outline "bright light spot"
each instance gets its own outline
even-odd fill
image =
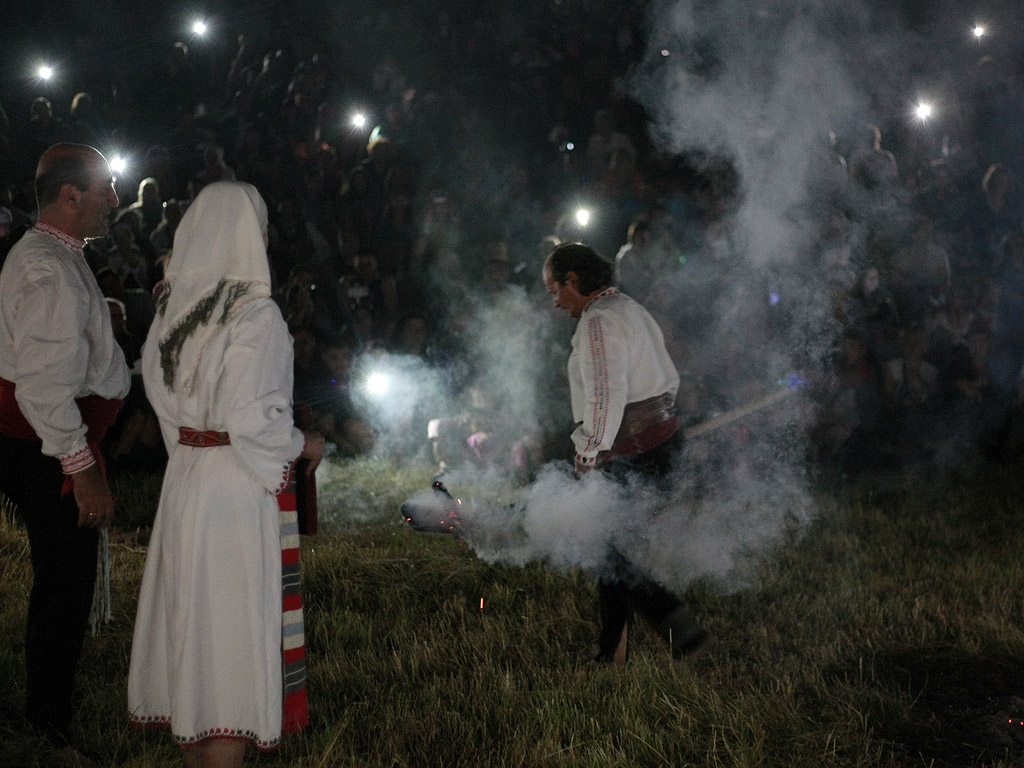
[[[43,80],[49,80],[53,76],[54,72],[53,67],[46,65],[41,65],[37,70],[37,76]]]
[[[664,49],[660,52],[663,57],[667,57],[670,55],[670,51],[666,50],[668,49]]]
[[[388,391],[390,383],[388,377],[384,374],[380,373],[376,373],[369,376],[366,383],[366,388],[369,393],[373,395],[383,395]]]
[[[979,39],[985,35],[986,31],[985,27],[979,24],[974,27],[972,31],[974,36]]]
[[[193,33],[199,36],[205,35],[207,28],[207,24],[202,20],[197,20],[192,24],[192,29]]]
[[[924,121],[933,116],[933,109],[932,105],[924,102],[920,102],[915,109],[915,115],[919,120]]]
[[[110,170],[116,174],[121,174],[126,170],[127,164],[126,160],[119,155],[115,155],[110,162]]]
[[[351,123],[354,127],[359,128],[363,128],[366,123],[366,116],[361,113],[355,113],[351,119]]]
[[[568,151],[573,151],[574,149],[574,144],[571,142],[567,142],[565,145],[565,149]]]
[[[590,211],[584,208],[581,208],[576,211],[575,217],[578,224],[583,227],[587,226],[590,220]]]
[[[769,302],[771,306],[775,306],[779,304],[780,298],[779,294],[775,292],[771,292],[769,295]]]

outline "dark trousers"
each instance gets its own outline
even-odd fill
[[[73,495],[61,496],[63,474],[59,460],[42,455],[39,443],[0,436],[0,489],[15,503],[27,529],[34,577],[29,600],[26,642],[27,681],[26,716],[30,723],[49,738],[59,741],[66,739],[72,716],[72,698],[76,669],[86,630],[96,577],[98,533],[95,528],[78,528],[78,510]]]
[[[602,577],[598,583],[598,588],[601,628],[598,640],[599,655],[611,659],[620,641],[623,630],[636,612],[659,630],[669,615],[680,609],[686,610],[681,601],[662,586],[644,576],[631,564],[622,560],[613,577]]]
[[[598,588],[601,628],[598,642],[600,658],[610,659],[618,646],[623,630],[636,612],[660,631],[671,614],[677,618],[682,614],[689,618],[683,624],[693,627],[694,633],[701,628],[692,618],[680,599],[648,576],[642,567],[627,560],[621,553],[613,550],[610,555],[609,573],[599,579]],[[663,490],[672,468],[672,456],[682,443],[681,431],[676,436],[647,452],[606,462],[600,466],[601,471],[622,484],[631,475],[639,475],[648,479]],[[687,638],[672,638],[674,644]]]

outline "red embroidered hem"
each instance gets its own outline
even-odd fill
[[[182,737],[172,732],[172,737],[178,746],[184,748],[192,748],[217,739],[229,739],[246,741],[250,743],[262,752],[268,752],[278,748],[280,744],[280,739],[265,741],[258,739],[254,732],[227,728],[214,728],[189,737]],[[172,725],[170,718],[163,716],[153,716],[149,717],[132,717],[130,721],[135,727],[153,727],[171,729]],[[298,730],[292,727],[291,731]]]

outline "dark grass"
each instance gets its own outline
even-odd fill
[[[488,567],[457,538],[415,533],[398,518],[400,501],[429,483],[429,468],[402,469],[376,460],[335,466],[321,490],[328,507],[321,535],[303,542],[312,726],[271,754],[249,757],[252,764],[327,766],[1011,766],[1024,765],[1024,640],[1022,466],[983,467],[942,479],[871,483],[819,496],[820,515],[801,536],[792,535],[755,565],[756,585],[728,593],[708,583],[693,584],[687,598],[720,640],[709,655],[692,665],[674,663],[650,629],[638,626],[630,665],[623,669],[593,665],[596,613],[594,587],[584,573],[555,573],[538,563],[522,568]],[[85,644],[75,735],[103,766],[148,766],[181,764],[167,733],[141,731],[127,724],[125,690],[135,599],[160,478],[134,473],[113,481],[121,509],[113,539],[115,620]],[[10,683],[0,692],[0,766],[33,765],[42,751],[19,719],[23,682],[23,622],[30,572],[23,530],[8,520],[0,527],[1,673]]]

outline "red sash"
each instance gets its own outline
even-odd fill
[[[122,399],[106,399],[93,394],[75,399],[83,422],[87,427],[86,437],[90,450],[105,477],[105,468],[99,443],[116,418]],[[41,439],[24,416],[15,398],[16,384],[0,377],[0,433],[13,438],[41,442]],[[62,493],[69,493],[73,484],[72,475],[65,476]]]
[[[600,464],[606,461],[647,452],[667,441],[680,429],[681,422],[675,412],[674,395],[667,393],[662,395],[630,403],[625,407],[621,424],[613,444],[611,448],[598,454],[596,463]]]
[[[611,448],[600,453],[597,458],[598,465],[606,461],[647,452],[660,445],[675,435],[681,425],[681,420],[674,416],[668,420],[652,426],[636,434],[624,439],[616,440]]]

